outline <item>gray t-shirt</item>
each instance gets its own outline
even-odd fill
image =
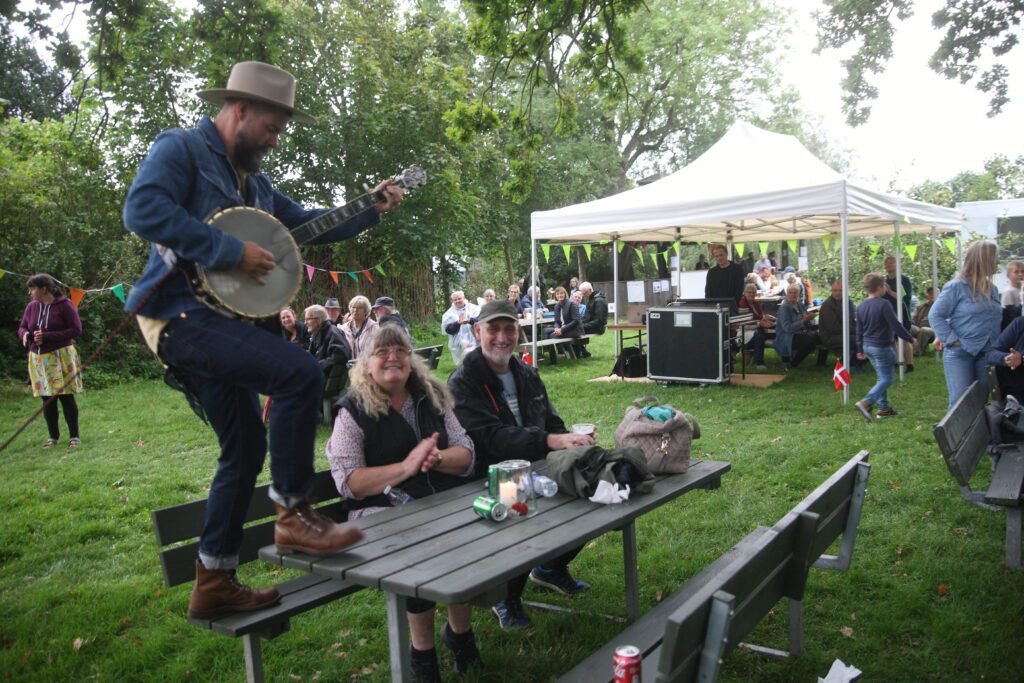
[[[515,418],[517,426],[523,427],[523,421],[519,405],[517,391],[514,378],[510,370],[505,372],[495,373],[503,385],[503,396],[509,406],[511,411]]]

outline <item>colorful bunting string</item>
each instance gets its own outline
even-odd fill
[[[572,249],[571,245],[562,245],[563,252],[567,264],[571,264],[570,255],[571,249]]]
[[[872,259],[876,258],[881,247],[881,245],[876,243],[870,243],[868,246],[871,253]]]
[[[918,247],[917,245],[908,244],[904,246],[905,253],[906,252],[911,260],[915,260]]]
[[[831,252],[832,235],[827,233],[827,234],[823,235],[821,239],[826,252],[827,253]]]
[[[794,239],[790,240],[786,240],[789,247],[790,252],[794,254],[798,252],[799,246],[799,240]]]
[[[769,249],[769,242],[759,242],[758,245],[761,254],[767,254]]]
[[[743,257],[745,249],[745,243],[734,243],[733,248],[737,255]]]

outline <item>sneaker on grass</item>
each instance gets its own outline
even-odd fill
[[[877,417],[881,419],[896,416],[897,412],[891,408],[885,408],[877,411]]]
[[[492,607],[492,612],[498,617],[501,628],[506,631],[513,630],[524,630],[529,628],[533,625],[528,616],[526,615],[520,598],[510,598],[503,601],[499,602]]]
[[[538,566],[531,571],[529,578],[531,582],[564,595],[572,595],[589,589],[589,584],[574,579],[566,567],[559,567],[552,569],[548,569]]]

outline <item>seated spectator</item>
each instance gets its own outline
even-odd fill
[[[577,306],[581,320],[585,316],[586,306],[583,302],[583,296],[581,291],[577,290],[569,295],[570,297]]]
[[[348,306],[349,312],[346,320],[340,327],[351,350],[353,360],[358,358],[365,348],[369,348],[373,337],[378,328],[378,322],[370,318],[371,307],[367,296],[357,295],[350,299]]]
[[[694,266],[693,270],[708,270],[710,266],[705,254],[702,250],[698,255],[698,259]]]
[[[1020,401],[1024,401],[1024,370],[1020,370],[1022,362],[1022,351],[1024,351],[1024,317],[1017,317],[1003,330],[987,354],[986,361],[996,367],[996,375],[1000,391],[1003,396],[1012,395]]]
[[[310,334],[309,351],[317,360],[323,373],[325,384],[333,368],[337,365],[346,366],[348,361],[352,358],[351,350],[344,336],[338,327],[331,325],[325,307],[314,305],[304,309],[304,319]]]
[[[754,284],[747,284],[744,289],[744,293],[739,302],[738,308],[749,310],[754,319],[758,321],[758,325],[744,345],[744,349],[750,349],[753,353],[753,363],[757,369],[767,369],[764,360],[764,353],[765,343],[775,324],[775,318],[764,313],[760,303],[756,300],[757,288]]]
[[[327,312],[329,322],[333,325],[339,324],[339,317],[341,313],[341,308],[338,299],[333,297],[327,299],[323,305]]]
[[[1006,273],[1009,282],[1007,287],[1001,296],[1002,314],[1001,329],[1005,329],[1015,319],[1021,316],[1022,311],[1021,290],[1021,284],[1024,279],[1024,261],[1011,261],[1007,264]]]
[[[771,273],[770,267],[764,266],[757,271],[755,283],[757,287],[760,296],[774,296],[778,294],[780,290],[779,285],[775,277]]]
[[[914,355],[924,355],[928,346],[935,338],[935,332],[930,326],[928,315],[935,300],[935,288],[930,286],[925,291],[927,302],[918,305],[912,316],[910,332],[915,339],[914,344]]]
[[[796,368],[808,354],[812,352],[817,345],[817,333],[810,327],[817,311],[808,312],[806,307],[800,299],[800,287],[794,284],[787,287],[785,300],[780,304],[777,316],[775,348],[788,369]]]
[[[537,371],[514,356],[519,327],[515,310],[506,302],[498,301],[484,307],[475,330],[481,345],[471,352],[448,381],[455,400],[455,413],[472,439],[476,450],[476,472],[478,479],[486,476],[488,466],[509,459],[541,460],[554,450],[595,445],[593,434],[571,434],[552,405],[546,388]],[[573,577],[568,568],[569,562],[583,549],[579,546],[561,556],[552,558],[526,574],[508,579],[505,598],[492,608],[503,630],[530,628],[531,622],[524,609],[522,595],[528,579],[541,586],[565,595],[574,595],[588,589],[588,584]]]
[[[570,299],[574,293],[578,291],[579,287],[579,282],[578,278],[574,276],[570,278],[569,285],[567,289]]]
[[[496,295],[494,289],[486,289],[483,293],[483,297],[484,303],[487,303],[495,300]]]
[[[449,336],[449,346],[455,365],[460,365],[465,355],[477,346],[477,341],[473,334],[472,327],[479,315],[479,308],[474,304],[468,303],[462,290],[451,293],[451,305],[442,316],[441,325],[442,331]]]
[[[832,283],[830,295],[821,306],[819,313],[818,335],[820,344],[826,348],[819,350],[817,365],[822,366],[827,364],[829,351],[841,359],[843,354],[843,314],[842,297],[843,289],[841,280],[836,280]],[[856,324],[854,307],[851,300],[847,299],[847,310],[849,318],[849,334],[851,351],[856,351]],[[862,366],[863,361],[854,357],[851,361],[851,369]]]
[[[394,300],[390,297],[382,296],[377,298],[372,307],[372,310],[377,321],[378,327],[388,324],[396,324],[400,326],[412,340],[412,337],[408,323],[402,317],[396,309]]]
[[[583,335],[583,329],[579,315],[578,306],[569,299],[565,288],[558,286],[554,291],[556,303],[554,314],[554,324],[544,331],[544,338],[577,338]],[[550,347],[550,355],[553,363],[557,362],[556,347]],[[564,353],[563,348],[557,351]]]
[[[769,275],[773,269],[773,265],[765,252],[761,252],[758,260],[754,263],[753,272],[760,274],[763,269],[768,268]]]
[[[814,303],[812,286],[806,270],[797,270],[797,275],[804,287],[804,302],[808,307]]]
[[[424,361],[412,352],[411,342],[399,325],[387,324],[378,329],[370,345],[352,369],[352,388],[342,402],[326,451],[335,483],[353,519],[369,515],[393,506],[384,489],[394,486],[414,498],[423,498],[465,483],[474,473],[474,445],[452,411],[453,402],[446,386],[431,374]],[[415,681],[441,681],[434,634],[435,603],[419,598],[408,598],[407,608],[411,645],[411,664]],[[448,622],[441,629],[441,640],[453,652],[457,671],[462,675],[481,660],[471,627],[471,606],[467,604],[448,605]]]
[[[522,316],[522,301],[520,295],[520,289],[517,284],[513,284],[508,287],[507,294],[507,300],[511,302],[515,307],[518,313]]]
[[[584,334],[605,334],[608,316],[608,304],[605,295],[600,292],[595,292],[591,282],[586,281],[580,284],[580,291],[583,296],[583,303],[585,307],[585,312],[582,321]]]
[[[526,317],[543,313],[546,309],[541,292],[538,288],[532,288],[523,295],[522,300],[522,308],[523,316]]]
[[[308,348],[309,342],[309,333],[304,323],[297,321],[294,310],[290,307],[286,307],[281,310],[279,315],[282,327],[282,337],[291,342],[303,348]]]
[[[805,294],[802,282],[796,275],[794,268],[790,266],[786,267],[780,280],[780,284],[783,292],[792,284],[797,284],[800,288],[800,301],[804,301],[805,305],[809,305],[806,300]]]

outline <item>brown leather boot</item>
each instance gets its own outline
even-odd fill
[[[199,619],[210,619],[227,613],[254,611],[277,603],[281,598],[276,588],[253,589],[239,583],[234,570],[207,570],[201,562],[196,561],[196,581],[190,597],[188,612],[189,617]]]
[[[308,503],[303,503],[294,508],[288,508],[276,503],[277,518],[275,526],[275,542],[279,552],[294,551],[319,556],[333,554],[351,545],[361,539],[363,535],[359,529],[348,525],[340,525],[321,515]]]

